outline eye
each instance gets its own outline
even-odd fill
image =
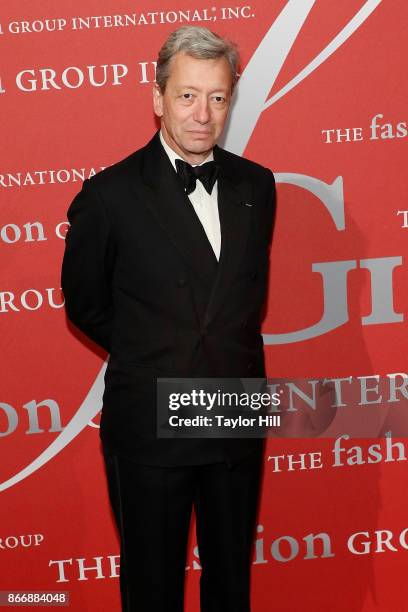
[[[193,94],[189,93],[183,93],[182,95],[182,99],[187,101],[192,100],[193,96]]]
[[[226,101],[225,97],[221,96],[213,96],[213,99],[215,103],[220,104],[225,103]]]

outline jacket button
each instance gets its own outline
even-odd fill
[[[247,367],[248,371],[251,371],[253,367],[253,363],[252,361],[248,363]]]
[[[256,281],[256,280],[258,276],[258,271],[256,270],[251,273],[251,280]]]
[[[184,278],[181,278],[177,279],[177,286],[181,288],[185,287],[187,284],[187,280]]]

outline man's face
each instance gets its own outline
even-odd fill
[[[157,116],[161,118],[161,127],[164,139],[176,152],[189,162],[193,164],[202,163],[222,133],[227,116],[231,98],[232,80],[230,65],[224,57],[216,59],[196,59],[180,51],[171,60],[170,72],[164,94],[156,84],[153,91],[154,109]]]

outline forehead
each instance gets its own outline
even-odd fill
[[[198,59],[183,52],[179,52],[173,57],[171,61],[168,81],[168,85],[173,88],[188,87],[194,87],[198,89],[227,89],[231,88],[232,80],[231,69],[228,60],[224,57],[213,59]]]

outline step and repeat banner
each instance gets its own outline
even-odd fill
[[[71,611],[119,610],[119,546],[109,506],[98,433],[105,356],[75,334],[66,319],[60,283],[60,269],[67,229],[66,210],[84,180],[145,144],[157,128],[151,105],[157,51],[171,30],[185,24],[207,26],[239,43],[242,58],[240,82],[222,146],[272,169],[277,179],[278,206],[271,260],[268,302],[263,327],[268,376],[297,380],[281,410],[297,417],[299,428],[268,441],[252,571],[253,612],[408,611],[408,494],[406,484],[408,472],[404,401],[408,399],[407,271],[408,209],[407,186],[408,100],[408,6],[405,0],[232,0],[144,0],[8,1],[0,6],[0,98],[1,128],[0,167],[0,319],[1,331],[0,446],[0,590],[69,593]],[[186,610],[198,611],[199,557],[192,529],[186,572]],[[327,411],[317,410],[316,400],[323,397]]]

